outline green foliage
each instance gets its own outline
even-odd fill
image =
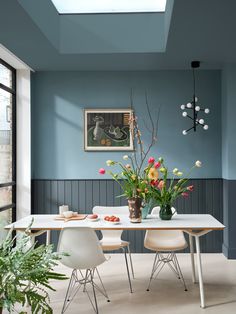
[[[53,252],[53,246],[51,245],[46,246],[44,245],[36,246],[30,242],[29,229],[24,233],[13,238],[12,237],[12,231],[10,231],[7,237],[0,245],[0,307],[5,308],[10,312],[12,312],[16,303],[20,303],[23,307],[28,303],[31,309],[31,313],[34,314],[40,313],[45,314],[52,313],[52,310],[49,304],[50,300],[48,290],[56,291],[50,284],[49,280],[63,280],[68,278],[63,274],[54,272],[53,268],[57,265],[57,261],[61,258],[57,253]]]

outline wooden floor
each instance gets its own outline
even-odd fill
[[[154,256],[153,254],[133,254],[133,259],[135,270],[135,280],[133,280],[133,285],[134,293],[130,295],[125,265],[123,254],[114,254],[109,261],[100,266],[100,273],[110,298],[111,302],[107,303],[104,297],[98,294],[98,302],[100,313],[109,314],[113,313],[146,314],[175,314],[193,314],[202,313],[227,314],[236,313],[236,261],[229,261],[221,254],[203,254],[202,258],[203,262],[206,304],[208,308],[204,309],[200,309],[199,291],[198,284],[192,284],[191,271],[190,256],[186,254],[179,254],[178,258],[189,290],[185,292],[180,282],[174,275],[168,267],[164,268],[159,277],[152,284],[150,291],[148,293],[146,290]],[[70,306],[66,313],[71,314],[77,314],[81,313],[85,314],[94,313],[90,303],[85,293],[79,292]],[[52,285],[58,290],[50,294],[51,298],[51,304],[55,314],[60,314],[67,287],[68,281],[64,282],[56,282]],[[69,275],[71,271],[60,264],[56,269]]]

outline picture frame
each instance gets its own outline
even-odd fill
[[[132,137],[131,132],[129,125],[129,120],[133,115],[133,109],[84,109],[84,151],[132,151],[134,150]]]

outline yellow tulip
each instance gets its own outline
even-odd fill
[[[136,175],[133,174],[131,177],[131,178],[134,182],[136,179]]]
[[[148,174],[148,178],[151,180],[157,180],[158,178],[158,172],[156,168],[152,167],[152,169],[151,167]]]

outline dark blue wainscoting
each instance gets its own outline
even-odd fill
[[[65,204],[69,205],[71,209],[83,213],[91,213],[93,206],[98,205],[111,206],[126,205],[126,200],[122,198],[117,198],[121,193],[119,185],[112,180],[40,180],[34,179],[32,182],[32,214],[57,214],[59,205]],[[178,199],[175,206],[179,213],[206,214],[210,214],[223,223],[222,179],[192,179],[189,183],[194,185],[195,190],[187,199],[182,198]],[[223,231],[214,231],[201,238],[202,252],[222,252]],[[145,231],[124,231],[123,238],[131,242],[131,248],[132,252],[149,252],[143,246],[143,242]],[[58,237],[58,231],[52,232],[52,241],[56,246]]]

